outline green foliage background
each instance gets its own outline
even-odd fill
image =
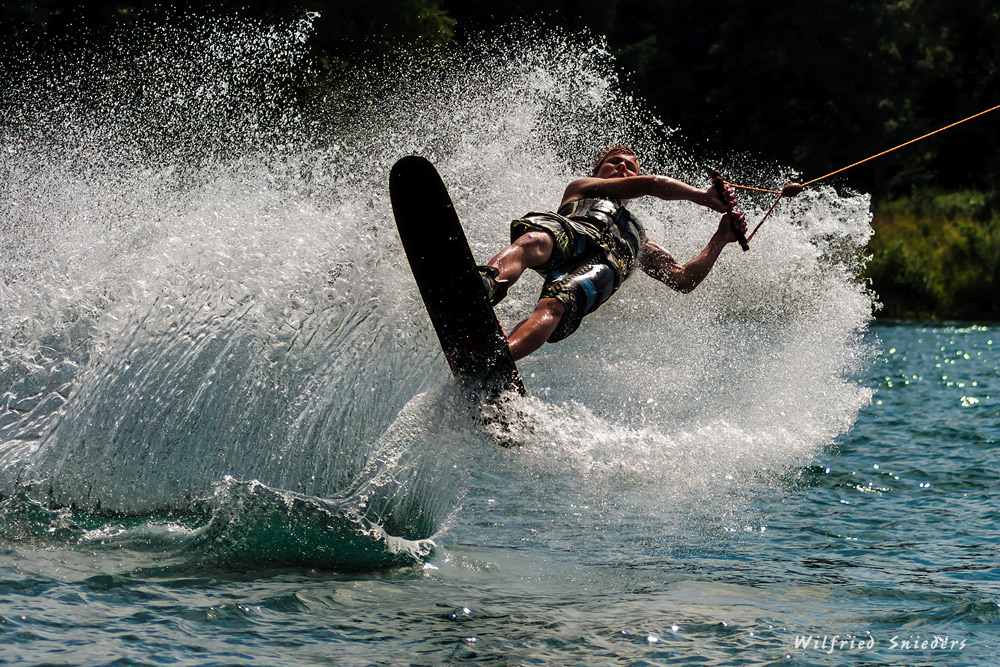
[[[1000,5],[994,0],[840,0],[826,3],[797,0],[766,4],[724,0],[709,4],[688,0],[303,0],[290,3],[264,0],[176,2],[165,8],[160,1],[134,0],[130,2],[29,0],[0,6],[0,73],[11,77],[37,53],[72,49],[142,15],[237,15],[265,20],[299,18],[308,10],[320,13],[311,39],[315,76],[303,84],[305,93],[335,89],[339,73],[394,49],[459,43],[502,24],[525,20],[605,36],[628,91],[647,102],[666,125],[681,128],[680,141],[703,154],[746,153],[768,162],[793,166],[806,181],[1000,103]],[[885,315],[1000,320],[1000,306],[996,297],[1000,216],[997,177],[1000,167],[1000,111],[850,171],[833,182],[873,193],[876,214],[868,275],[883,300]]]
[[[899,318],[983,320],[997,321],[1000,311],[1000,215],[997,200],[991,201],[982,192],[968,191],[953,192],[923,189],[910,196],[884,201],[876,205],[874,221],[875,236],[869,247],[871,258],[866,271],[882,301],[884,315]]]

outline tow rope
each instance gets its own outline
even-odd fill
[[[765,220],[769,217],[782,198],[797,196],[804,188],[816,183],[915,143],[989,113],[1000,109],[1000,104],[918,137],[905,142],[859,161],[804,183],[789,183],[780,191],[736,184],[727,182],[733,188],[778,195],[763,217],[746,238],[747,243],[751,240]]]

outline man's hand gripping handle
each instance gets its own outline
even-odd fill
[[[725,188],[725,184],[718,170],[712,170],[711,174],[712,184],[723,203],[728,201],[728,197]],[[734,227],[734,231],[736,235],[738,243],[744,252],[749,250],[749,246],[744,233]]]

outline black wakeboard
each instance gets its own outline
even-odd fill
[[[492,306],[464,232],[445,186],[433,165],[420,156],[407,156],[397,161],[389,174],[389,189],[397,228],[413,274],[446,358],[455,377],[474,392],[482,391],[494,395],[512,388],[524,393],[523,384]]]

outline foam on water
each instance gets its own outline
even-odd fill
[[[398,244],[386,191],[388,167],[403,154],[422,153],[435,161],[448,185],[476,256],[484,261],[507,241],[507,222],[525,211],[556,208],[565,184],[585,171],[593,152],[609,142],[628,141],[639,150],[643,168],[703,184],[706,165],[673,149],[667,130],[618,88],[607,52],[592,38],[520,28],[451,53],[400,55],[391,68],[358,72],[303,113],[292,92],[308,75],[307,20],[279,26],[189,20],[137,27],[53,74],[45,63],[6,95],[0,134],[0,246],[0,493],[22,489],[42,504],[132,515],[213,504],[214,531],[253,497],[265,523],[277,521],[273,495],[331,516],[349,512],[356,525],[413,541],[431,537],[459,504],[468,452],[530,475],[567,470],[611,489],[622,483],[658,489],[664,503],[677,492],[731,494],[730,478],[803,464],[850,426],[870,395],[852,380],[870,354],[859,338],[870,317],[871,297],[855,280],[859,250],[870,236],[868,199],[817,187],[777,209],[746,254],[728,249],[703,287],[684,296],[638,276],[571,338],[521,363],[532,396],[506,406],[507,437],[523,446],[500,455],[448,387],[447,373]],[[642,201],[632,205],[653,237],[684,261],[701,249],[719,217],[689,204]],[[524,315],[537,297],[538,278],[526,277],[498,312],[507,327]],[[735,159],[725,166],[727,178],[775,188],[790,176]],[[751,221],[770,202],[744,201]]]

